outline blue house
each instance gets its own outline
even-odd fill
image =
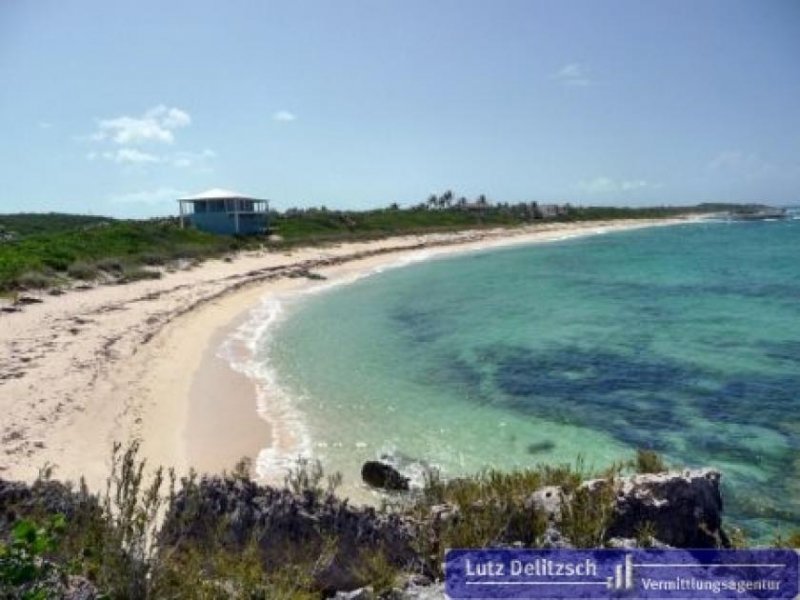
[[[178,199],[181,227],[186,227],[186,222],[200,230],[213,233],[230,235],[237,234],[264,234],[268,228],[268,200],[252,198],[233,191],[221,189],[212,189],[193,196]]]

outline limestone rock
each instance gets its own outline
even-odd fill
[[[546,515],[548,522],[556,522],[560,520],[561,516],[561,508],[564,498],[564,494],[559,486],[546,486],[532,493],[526,503],[526,507],[536,509],[542,512]]]
[[[730,545],[721,527],[721,518],[723,506],[720,490],[720,472],[712,469],[700,469],[656,474],[641,474],[622,479],[616,502],[614,518],[607,532],[608,537],[634,538],[643,525],[650,523],[654,529],[654,537],[667,545],[680,548],[711,548]]]
[[[653,474],[640,474],[615,480],[616,492],[613,515],[605,537],[626,548],[635,543],[644,527],[652,528],[652,539],[649,543],[654,547],[699,548],[729,547],[729,541],[721,527],[722,501],[720,490],[720,473],[712,468]],[[558,547],[553,532],[558,532],[562,503],[569,500],[559,486],[548,486],[534,492],[525,505],[544,512],[548,520],[548,533],[544,541],[545,547]],[[584,482],[581,487],[597,492],[606,482],[603,478]],[[559,543],[570,543],[562,538]]]

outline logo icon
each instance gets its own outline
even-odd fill
[[[615,566],[613,577],[607,577],[606,583],[608,589],[618,591],[627,591],[633,589],[633,558],[631,554],[626,554],[624,558],[624,562]]]

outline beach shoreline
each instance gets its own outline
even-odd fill
[[[348,242],[330,246],[243,253],[231,259],[208,261],[193,268],[165,274],[161,279],[120,286],[100,286],[55,297],[0,317],[2,337],[0,408],[5,416],[0,431],[0,478],[32,480],[43,465],[53,465],[58,478],[75,480],[84,475],[90,488],[101,489],[105,484],[113,443],[138,440],[148,465],[173,466],[180,475],[191,469],[212,473],[231,468],[243,456],[254,460],[267,447],[287,457],[299,449],[293,432],[281,426],[282,412],[271,412],[263,397],[259,412],[257,384],[219,355],[220,346],[248,319],[253,309],[269,299],[285,299],[321,286],[348,282],[396,264],[465,252],[559,240],[571,237],[691,222],[701,217],[682,218],[540,224],[527,227],[402,236],[364,242]],[[282,472],[265,474],[272,483],[282,481]],[[308,277],[309,270],[326,278],[323,282]]]

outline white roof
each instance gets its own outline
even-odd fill
[[[255,199],[244,194],[234,191],[217,188],[213,188],[195,195],[185,197],[178,200],[183,201],[211,200],[220,199],[229,199],[234,198],[255,200]]]

